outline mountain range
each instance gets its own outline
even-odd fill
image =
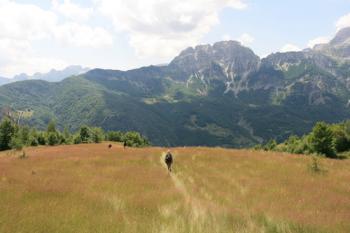
[[[29,75],[24,73],[17,75],[16,75],[12,78],[10,78],[0,77],[0,85],[2,85],[20,81],[31,80],[42,80],[50,82],[57,82],[61,81],[66,78],[71,76],[78,75],[88,72],[90,70],[89,68],[85,68],[77,65],[72,65],[74,66],[69,66],[62,70],[57,70],[53,69],[50,71],[46,73],[36,73],[32,75]]]
[[[283,140],[292,134],[301,135],[309,131],[317,121],[338,122],[350,118],[350,28],[345,28],[337,33],[334,39],[327,44],[317,45],[313,48],[297,52],[274,53],[262,59],[250,49],[235,41],[224,41],[209,45],[202,45],[185,49],[167,65],[144,67],[127,71],[94,69],[82,74],[53,83],[41,80],[29,80],[10,84],[0,87],[0,107],[8,106],[15,110],[33,109],[33,116],[24,122],[43,128],[50,119],[55,119],[61,129],[65,126],[73,130],[84,124],[99,126],[107,130],[135,130],[140,132],[156,145],[196,145],[238,147],[250,146],[270,139]]]

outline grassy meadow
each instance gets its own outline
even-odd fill
[[[18,159],[19,152],[0,152],[0,233],[63,233],[156,232],[173,233],[256,232],[333,232],[350,232],[350,160],[342,160],[318,159],[319,172],[314,172],[311,168],[313,161],[311,157],[268,152],[214,148],[172,148],[175,163],[173,173],[169,174],[163,163],[165,148],[124,149],[119,143],[108,149],[109,143],[31,148],[24,149],[28,158]]]

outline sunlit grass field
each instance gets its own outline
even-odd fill
[[[338,232],[350,232],[350,160],[340,160],[318,159],[321,172],[313,172],[311,168],[312,157],[243,150],[230,150],[218,148],[173,148],[174,162],[173,174],[169,174],[163,163],[165,148],[124,149],[120,144],[114,144],[110,150],[107,143],[96,144],[31,148],[24,149],[28,158],[18,159],[18,152],[0,152],[0,233],[46,233],[65,232],[69,233],[150,232],[184,232],[212,233],[217,232]]]

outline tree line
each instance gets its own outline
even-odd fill
[[[322,155],[331,158],[336,158],[341,153],[345,152],[350,151],[350,120],[335,124],[328,124],[324,122],[317,122],[310,133],[300,137],[293,135],[283,142],[279,144],[274,140],[269,140],[266,144],[262,145],[257,145],[254,149],[259,149],[275,151],[292,153],[297,154],[313,154]]]
[[[109,131],[105,132],[102,128],[83,125],[78,131],[72,133],[66,128],[62,131],[58,130],[54,121],[49,122],[45,131],[39,130],[35,128],[27,126],[21,126],[15,123],[8,118],[5,117],[0,124],[0,151],[14,149],[20,150],[25,146],[32,146],[47,145],[52,146],[66,144],[64,145],[87,143],[99,143],[106,140],[108,141],[123,142],[128,146],[133,147],[141,147],[150,145],[149,141],[139,133],[131,131],[126,132],[114,131]]]

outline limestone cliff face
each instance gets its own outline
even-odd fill
[[[189,48],[180,53],[169,65],[171,68],[181,70],[190,82],[194,77],[209,86],[211,80],[219,80],[225,83],[226,87],[226,92],[233,91],[236,95],[242,90],[247,88],[247,77],[252,73],[258,71],[260,64],[260,58],[250,49],[241,45],[239,42],[233,41],[225,41],[216,43],[213,45],[201,45],[194,48]]]

